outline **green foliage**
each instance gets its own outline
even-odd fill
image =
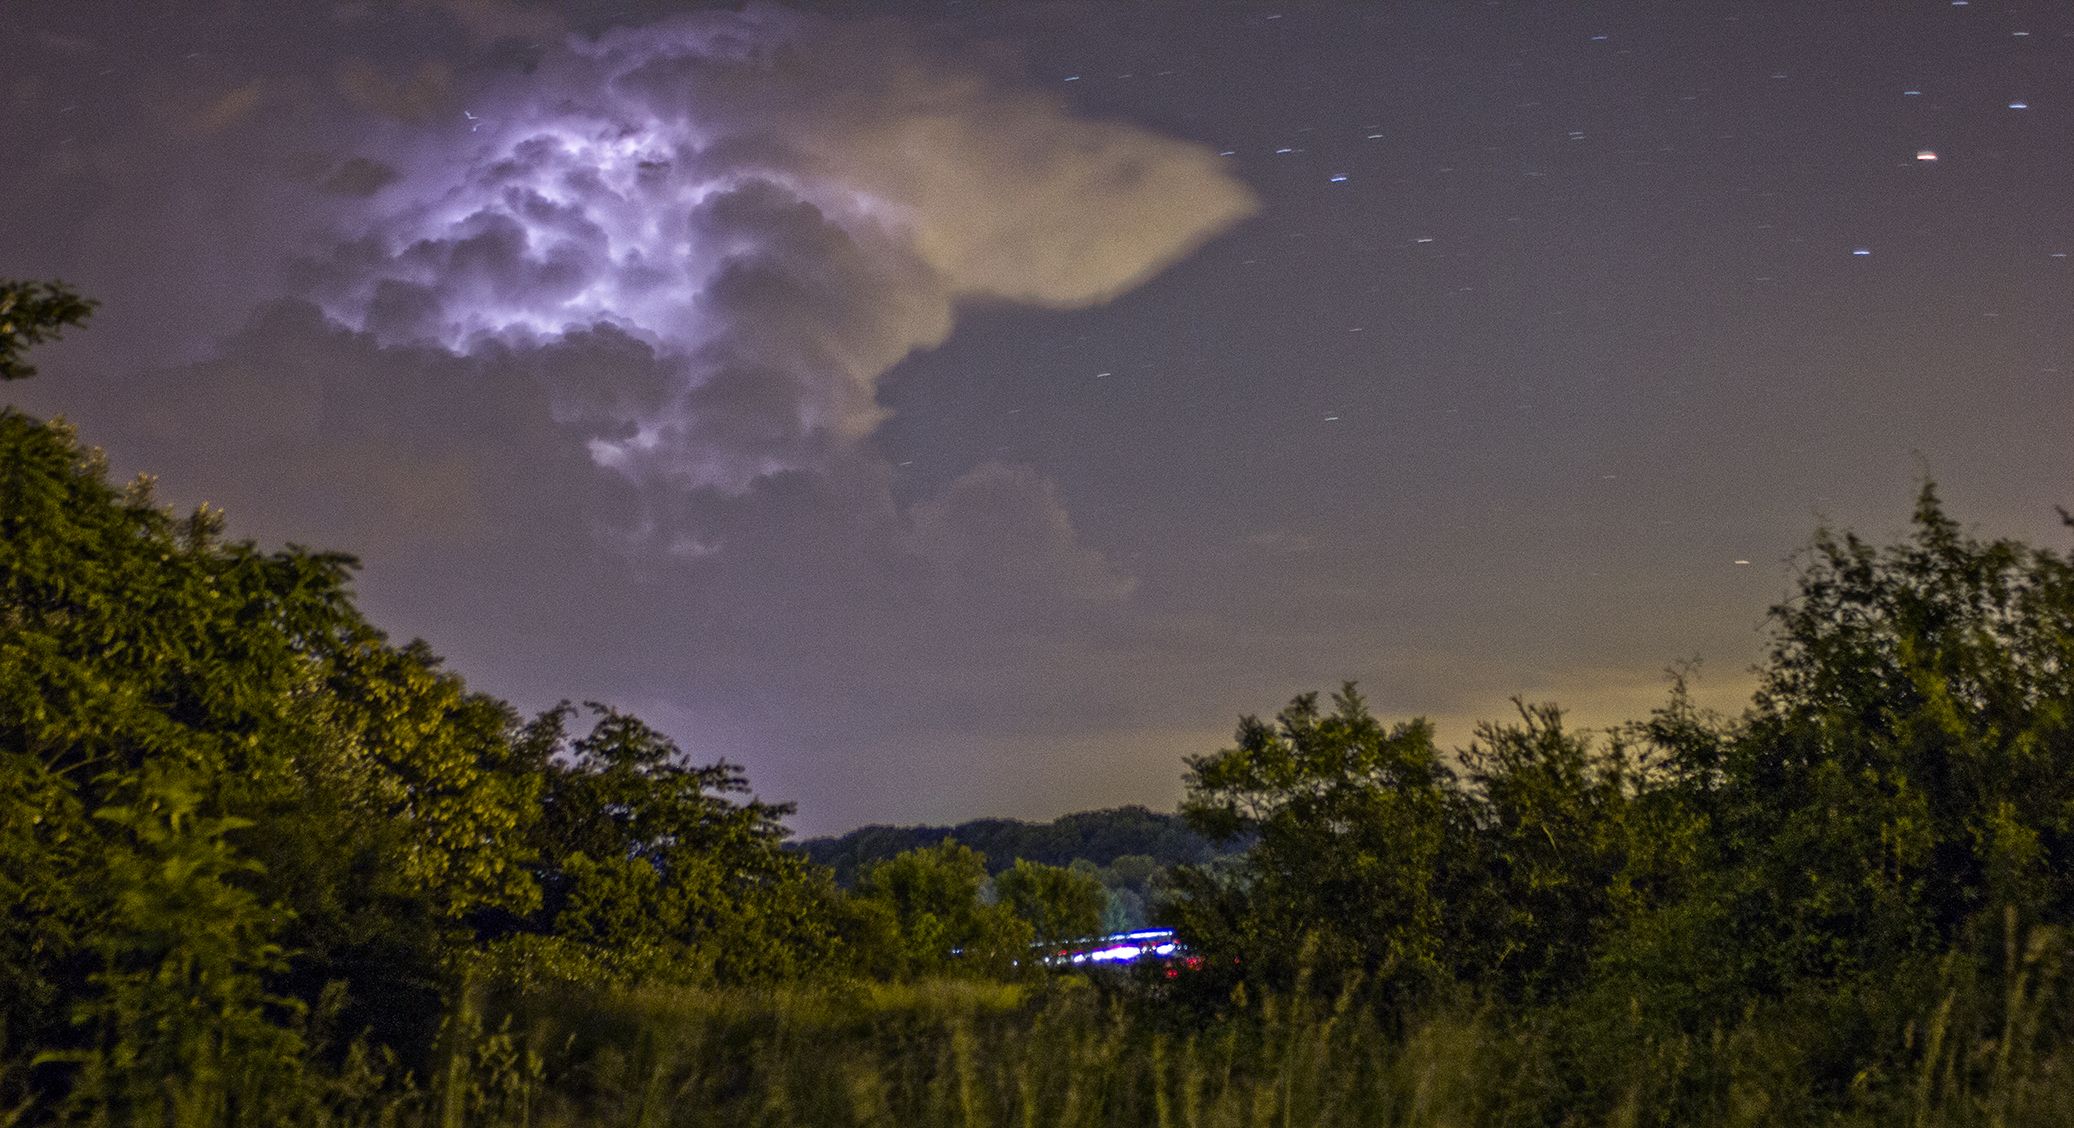
[[[0,1033],[36,1046],[63,1028],[71,985],[78,983],[100,908],[82,895],[76,883],[94,861],[98,838],[67,781],[33,757],[11,750],[0,756],[0,856],[7,863],[0,866]],[[7,1103],[9,1094],[0,1089],[0,1104]]]
[[[1206,834],[1259,834],[1236,866],[1183,870],[1168,912],[1213,968],[1233,967],[1250,987],[1345,982],[1350,971],[1392,981],[1432,952],[1428,985],[1447,979],[1557,1033],[1549,1045],[1571,1101],[1608,1109],[1630,1098],[1676,1122],[1737,1119],[1755,1091],[1828,1109],[1874,1099],[1906,1103],[1896,1089],[1940,995],[1973,999],[1965,1037],[1990,1046],[2018,1001],[1943,987],[1957,976],[2027,975],[2057,958],[2002,943],[2023,921],[2051,954],[2074,906],[2074,682],[2074,556],[1966,537],[1925,487],[1910,540],[1887,549],[1823,533],[1804,567],[1798,596],[1774,610],[1775,644],[1751,711],[1730,721],[1694,709],[1680,674],[1665,708],[1602,739],[1568,731],[1554,706],[1521,706],[1519,724],[1480,727],[1457,777],[1430,767],[1415,724],[1386,730],[1346,691],[1328,714],[1302,696],[1271,726],[1246,718],[1236,748],[1192,760],[1186,813]],[[1392,991],[1397,1007],[1441,994]],[[1397,865],[1359,867],[1391,846]],[[2056,1044],[2032,1030],[2033,1048]]]
[[[1621,897],[1629,851],[1629,818],[1634,768],[1624,744],[1602,745],[1564,728],[1561,711],[1552,705],[1529,706],[1515,699],[1521,722],[1509,725],[1483,724],[1461,758],[1470,794],[1457,800],[1471,822],[1476,880],[1468,881],[1450,914],[1471,926],[1459,932],[1457,976],[1485,981],[1509,998],[1543,998],[1558,995],[1582,979],[1602,929]]]
[[[1100,930],[1106,934],[1146,928],[1150,920],[1150,906],[1165,892],[1169,879],[1169,868],[1151,855],[1132,854],[1117,857],[1107,866],[1098,866],[1084,859],[1076,859],[1069,868],[1094,879],[1103,886],[1106,897]]]
[[[75,1018],[90,1034],[85,1049],[48,1056],[82,1067],[66,1105],[77,1118],[184,1125],[263,1122],[291,1100],[299,1083],[302,1047],[295,1029],[280,1022],[278,1012],[297,1013],[296,1003],[267,994],[262,977],[286,966],[275,936],[283,922],[236,880],[261,868],[238,854],[227,838],[250,821],[199,816],[200,794],[188,769],[153,761],[123,791],[126,802],[93,813],[117,831],[98,861],[108,909],[95,926],[96,969],[87,978],[94,990],[77,1005]]]
[[[1183,815],[1205,835],[1219,839],[1258,835],[1240,871],[1190,867],[1177,874],[1178,899],[1172,909],[1185,936],[1223,963],[1235,959],[1254,977],[1282,987],[1294,981],[1301,961],[1336,976],[1359,975],[1397,997],[1415,997],[1445,981],[1449,860],[1457,855],[1454,778],[1421,720],[1385,730],[1350,683],[1334,696],[1330,712],[1320,709],[1316,693],[1299,696],[1270,725],[1251,715],[1241,720],[1233,748],[1190,758]]]
[[[1188,827],[1179,815],[1154,812],[1138,805],[1068,814],[1043,824],[1007,819],[976,820],[951,827],[867,826],[838,837],[806,840],[797,847],[811,859],[833,868],[838,883],[853,887],[864,866],[951,838],[985,855],[989,872],[998,878],[1021,862],[1071,869],[1095,879],[1105,890],[1098,924],[1090,931],[1117,932],[1147,927],[1151,906],[1164,890],[1170,866],[1208,862],[1217,856],[1218,847]],[[1243,840],[1228,847],[1243,848]]]
[[[1020,859],[1063,867],[1082,860],[1103,868],[1126,856],[1147,856],[1164,866],[1207,861],[1217,852],[1212,844],[1189,828],[1178,815],[1150,811],[1140,805],[1071,813],[1042,824],[1010,819],[981,819],[950,826],[866,826],[837,837],[809,839],[798,845],[814,861],[833,868],[839,883],[851,886],[864,865],[950,838],[967,845],[987,856],[989,873],[999,873]]]
[[[1030,925],[1038,940],[1063,940],[1095,935],[1101,928],[1109,897],[1098,878],[1075,870],[1020,860],[995,878],[995,890],[999,901]]]
[[[817,975],[838,958],[829,905],[837,895],[827,873],[784,847],[786,807],[746,797],[747,782],[734,764],[688,765],[672,741],[635,718],[602,705],[589,705],[595,720],[588,734],[571,739],[566,728],[575,710],[564,704],[532,721],[518,743],[544,784],[533,852],[547,897],[545,910],[527,931],[585,951],[557,956],[625,983],[657,978],[685,982],[743,983]]]
[[[205,509],[179,520],[154,505],[148,480],[118,491],[107,485],[99,453],[81,449],[69,428],[0,411],[0,686],[0,754],[10,765],[0,832],[48,868],[0,888],[0,897],[39,906],[42,915],[0,921],[0,950],[23,954],[5,973],[26,986],[8,1000],[10,1035],[54,1045],[60,1016],[38,999],[85,997],[90,935],[80,926],[107,914],[108,889],[91,875],[115,831],[82,813],[120,805],[151,762],[183,768],[195,787],[202,817],[245,819],[239,849],[261,867],[239,879],[273,915],[296,922],[284,985],[311,999],[329,980],[350,980],[363,1019],[387,1021],[386,1037],[405,1037],[424,1011],[471,914],[524,910],[537,900],[519,832],[532,815],[537,784],[510,757],[514,719],[503,705],[471,694],[420,645],[392,648],[351,606],[348,557],[293,548],[272,554],[221,537],[221,515]]]
[[[1927,485],[1918,500],[1912,538],[1883,550],[1825,532],[1810,551],[1796,598],[1775,609],[1776,641],[1752,712],[1734,729],[1668,750],[1673,792],[1708,828],[1703,889],[1646,927],[1660,936],[1691,975],[1716,981],[1714,1005],[1692,1017],[1715,1021],[1750,997],[1829,991],[1832,984],[1866,983],[1898,991],[1948,950],[1994,961],[2005,909],[2030,922],[2063,926],[2074,909],[2074,687],[2074,558],[2004,541],[1981,542],[1961,533]],[[1632,965],[1657,960],[1643,943],[1623,957]]]
[[[0,381],[23,379],[34,375],[37,370],[22,358],[28,346],[61,338],[63,327],[83,325],[97,303],[81,297],[62,283],[54,282],[0,280]]]
[[[987,880],[984,855],[947,838],[936,846],[914,849],[865,868],[852,899],[881,906],[874,915],[881,921],[890,919],[894,952],[866,957],[901,978],[940,973],[1007,976],[1025,959],[1034,936],[1032,924],[1006,903],[984,903],[981,895]],[[872,930],[883,936],[887,931],[881,923]]]

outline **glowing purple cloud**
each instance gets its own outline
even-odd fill
[[[1104,301],[1139,283],[1253,209],[1253,199],[1208,150],[1117,124],[1075,120],[1054,96],[1006,87],[924,56],[886,27],[832,25],[766,9],[693,17],[566,42],[528,76],[477,91],[447,127],[415,133],[380,156],[402,174],[353,206],[336,249],[308,272],[312,295],[331,318],[390,343],[433,343],[459,354],[526,353],[594,347],[601,339],[647,350],[650,370],[638,394],[570,385],[561,411],[592,426],[591,457],[636,479],[739,492],[767,473],[819,466],[877,425],[876,381],[906,354],[944,341],[960,301],[985,297],[1067,309]]]

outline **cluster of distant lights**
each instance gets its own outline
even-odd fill
[[[1055,965],[1076,965],[1099,964],[1127,965],[1146,957],[1161,958],[1173,956],[1180,950],[1172,929],[1150,929],[1104,936],[1095,942],[1101,946],[1076,950],[1070,947],[1058,949],[1056,954],[1046,956],[1044,962]]]

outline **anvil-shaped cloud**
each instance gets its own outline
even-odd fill
[[[529,72],[468,93],[446,129],[404,131],[394,150],[356,157],[396,177],[356,177],[338,243],[303,270],[309,294],[330,317],[388,344],[434,344],[456,352],[550,349],[572,334],[618,333],[648,357],[648,377],[619,388],[587,385],[580,375],[553,391],[560,419],[587,427],[591,458],[636,480],[739,492],[776,471],[818,468],[877,425],[876,381],[906,355],[945,340],[960,302],[998,300],[1067,309],[1105,301],[1135,286],[1255,208],[1252,196],[1206,149],[1132,127],[1071,117],[1061,100],[929,57],[892,28],[829,25],[775,9],[701,15],[568,40]],[[356,67],[350,92],[368,106],[421,108],[424,75],[405,75],[385,92],[378,75]]]

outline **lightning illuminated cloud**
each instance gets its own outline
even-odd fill
[[[877,425],[876,381],[907,354],[944,341],[960,301],[990,298],[1066,309],[1104,301],[1138,284],[1254,208],[1252,197],[1207,150],[1124,125],[1075,119],[1055,96],[1007,86],[928,56],[885,27],[835,27],[775,9],[694,17],[566,41],[529,74],[469,92],[446,126],[399,131],[375,157],[398,173],[347,204],[335,249],[306,265],[308,293],[331,318],[389,344],[434,344],[460,354],[549,350],[608,338],[645,355],[648,378],[627,387],[587,386],[579,375],[552,391],[562,420],[586,427],[592,460],[637,480],[739,492],[771,472],[818,468]],[[363,103],[422,106],[428,75],[413,75],[386,93],[366,72],[351,72]]]

